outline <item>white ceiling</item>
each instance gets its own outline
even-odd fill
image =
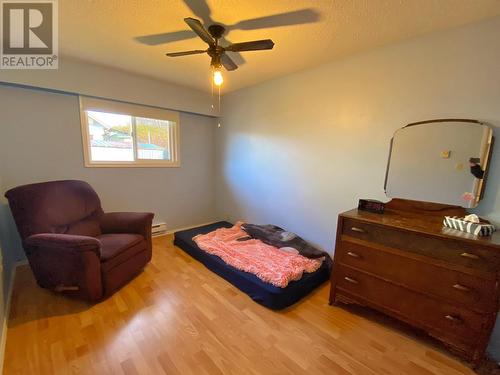
[[[242,54],[246,62],[237,70],[225,73],[224,91],[231,91],[361,51],[438,30],[454,27],[500,15],[500,0],[245,0],[207,0],[205,8],[205,24],[208,17],[219,23],[231,26],[243,20],[310,8],[319,14],[318,22],[264,29],[244,30],[235,28],[227,33],[227,39],[232,42],[271,38],[276,43],[273,51],[246,52]],[[192,34],[193,38],[154,46],[145,45],[135,41],[135,37],[153,34],[189,30],[182,18],[196,16],[187,4],[193,4],[197,13],[202,14],[204,0],[65,0],[59,2],[60,38],[60,51],[63,56],[70,56],[206,91],[210,91],[209,58],[206,54],[167,59],[164,52],[171,52],[206,48],[203,42]],[[315,15],[310,9],[306,14]]]

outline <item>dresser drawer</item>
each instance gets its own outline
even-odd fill
[[[459,340],[464,344],[470,345],[474,344],[491,314],[479,314],[411,291],[384,281],[372,276],[345,266],[337,266],[335,270],[336,287],[340,293],[344,291],[367,302],[396,314],[411,323],[416,323],[424,328],[436,331],[441,335],[453,337],[455,341]]]
[[[404,251],[399,255],[395,252],[389,252],[347,241],[341,239],[336,250],[336,260],[341,264],[351,266],[412,289],[427,294],[443,298],[449,301],[463,304],[470,309],[485,312],[496,312],[496,303],[498,291],[494,280],[487,280],[431,264],[404,256]]]
[[[489,248],[475,246],[463,241],[426,236],[421,234],[398,230],[348,218],[343,218],[342,234],[359,239],[387,246],[396,249],[402,249],[419,254],[436,258],[458,265],[482,270],[492,272],[498,270],[500,263],[500,256],[499,252]]]

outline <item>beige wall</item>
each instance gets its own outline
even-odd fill
[[[82,179],[90,183],[100,195],[104,209],[108,211],[150,211],[155,213],[155,221],[164,221],[172,229],[213,221],[215,217],[214,198],[214,119],[204,116],[182,113],[180,117],[181,155],[181,168],[84,168],[83,160],[78,97],[74,95],[58,94],[44,91],[10,87],[0,85],[1,134],[0,139],[0,173],[3,179],[1,192],[18,185],[41,181],[64,179]],[[15,232],[8,208],[2,203],[2,222],[8,222],[7,235]],[[3,251],[16,252],[14,259],[22,258],[16,235],[9,243],[15,242]]]
[[[355,207],[360,197],[386,200],[383,188],[390,139],[395,130],[408,123],[435,118],[473,118],[492,124],[497,139],[500,135],[500,17],[484,23],[421,37],[404,43],[385,47],[228,94],[224,97],[222,128],[217,130],[218,146],[217,210],[220,216],[233,220],[243,219],[258,223],[272,223],[292,231],[332,252],[338,213]],[[498,144],[494,152],[486,194],[477,211],[500,225],[500,148]],[[490,349],[500,358],[500,339],[495,339]]]

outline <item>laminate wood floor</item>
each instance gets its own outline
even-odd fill
[[[173,245],[171,236],[154,239],[153,261],[141,274],[109,299],[94,306],[57,295],[37,287],[28,265],[19,267],[13,289],[3,374],[184,374],[309,374],[368,374],[400,375],[425,374],[475,374],[472,370],[425,336],[419,336],[405,326],[363,308],[341,308],[328,305],[329,284],[325,284],[301,302],[284,311],[276,312],[264,308]]]

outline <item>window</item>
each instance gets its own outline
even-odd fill
[[[80,104],[85,165],[89,167],[176,167],[180,166],[179,155],[179,113],[151,107],[80,96]]]

